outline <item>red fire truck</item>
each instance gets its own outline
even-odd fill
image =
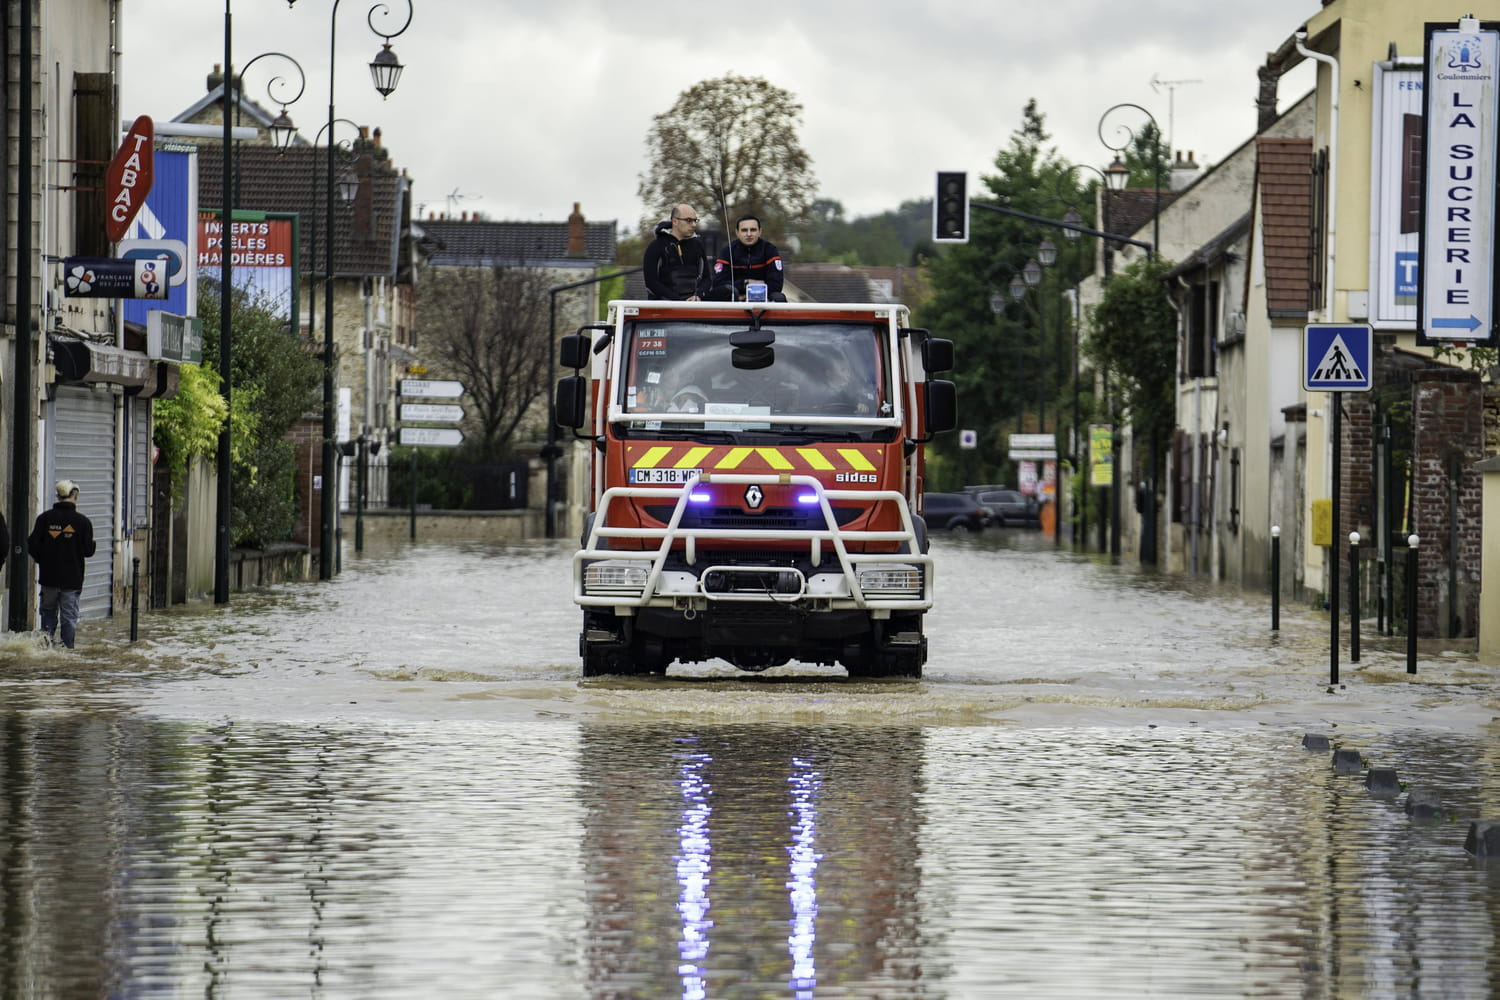
[[[753,303],[613,301],[607,319],[561,339],[560,362],[575,373],[560,380],[555,401],[558,423],[591,442],[591,508],[573,564],[574,598],[584,611],[580,647],[583,675],[664,673],[670,664],[721,658],[743,670],[760,671],[789,661],[841,665],[854,677],[920,677],[927,651],[922,619],[932,603],[933,567],[918,503],[922,493],[924,443],[956,423],[954,383],[931,376],[952,369],[952,343],[909,325],[908,309],[898,304]]]

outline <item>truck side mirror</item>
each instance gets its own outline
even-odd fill
[[[953,430],[957,425],[956,384],[948,380],[930,380],[925,383],[925,427],[928,435]]]
[[[929,338],[923,341],[921,349],[924,369],[929,375],[950,371],[954,368],[954,349],[952,340],[937,338]]]
[[[560,366],[577,370],[586,366],[589,362],[590,337],[582,333],[573,333],[560,338],[558,344],[558,358]]]
[[[555,397],[554,412],[555,423],[560,426],[576,429],[581,428],[585,422],[586,409],[589,381],[586,377],[577,374],[564,377],[558,381]]]

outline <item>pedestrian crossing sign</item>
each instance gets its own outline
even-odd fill
[[[1303,388],[1309,391],[1339,392],[1368,391],[1372,388],[1373,333],[1370,325],[1342,324],[1338,325],[1309,325],[1304,328],[1303,349]]]

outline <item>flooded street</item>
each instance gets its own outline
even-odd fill
[[[981,538],[937,538],[937,609],[927,620],[931,655],[922,681],[848,681],[842,669],[793,664],[752,675],[722,665],[671,668],[666,678],[580,679],[567,543],[405,546],[346,555],[339,579],[234,595],[231,604],[142,614],[138,641],[130,644],[128,608],[110,622],[82,622],[77,651],[39,649],[31,636],[0,636],[0,997],[598,998],[1487,997],[1500,993],[1500,863],[1478,861],[1463,850],[1471,819],[1500,820],[1500,669],[1426,647],[1415,678],[1405,672],[1404,639],[1362,636],[1363,658],[1329,686],[1326,617],[1286,605],[1272,634],[1269,600],[1071,554],[1034,532],[992,532]],[[1318,733],[1442,800],[1442,818],[1414,820],[1402,794],[1377,794],[1301,740]]]

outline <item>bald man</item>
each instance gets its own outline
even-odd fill
[[[679,204],[673,208],[670,219],[655,226],[655,237],[646,249],[643,261],[643,274],[649,298],[685,301],[700,301],[707,297],[711,278],[708,257],[697,235],[699,219],[695,210],[689,204]]]

